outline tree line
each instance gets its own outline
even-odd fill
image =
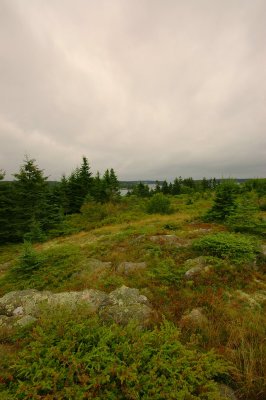
[[[98,171],[94,177],[87,158],[83,155],[81,165],[75,168],[68,177],[63,175],[59,182],[49,182],[42,169],[41,170],[35,160],[26,157],[18,172],[14,174],[14,181],[4,181],[5,173],[0,168],[0,243],[17,242],[24,240],[44,240],[49,231],[56,230],[68,215],[79,213],[84,203],[101,203],[116,202],[120,200],[120,185],[116,174],[113,168],[107,169],[102,176]],[[191,178],[185,178],[179,177],[168,183],[165,179],[162,183],[157,181],[153,189],[142,182],[134,185],[128,192],[128,196],[134,195],[141,198],[147,198],[160,193],[163,196],[187,194],[210,191],[216,191],[218,202],[212,212],[212,216],[219,220],[224,218],[226,213],[235,207],[235,193],[256,191],[259,203],[266,193],[266,179],[251,179],[240,185],[235,182],[225,186],[222,181],[214,178],[196,181]],[[260,208],[265,207],[265,203],[261,201]]]
[[[37,164],[35,159],[26,158],[18,173],[13,174],[14,180],[10,182],[4,181],[5,172],[0,169],[0,243],[13,242],[21,241],[22,239],[29,240],[33,238],[40,240],[45,238],[47,232],[57,226],[63,219],[67,215],[79,212],[82,205],[85,201],[91,201],[102,202],[115,201],[120,197],[119,184],[116,173],[112,168],[106,170],[102,176],[98,173],[93,177],[89,163],[87,158],[83,156],[81,165],[72,171],[72,173],[68,176],[63,175],[60,181],[52,183],[48,182],[48,178]]]

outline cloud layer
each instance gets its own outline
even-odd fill
[[[221,2],[210,0],[144,0],[138,3],[127,0],[52,0],[0,0],[0,168],[4,168],[9,176],[18,170],[25,153],[37,159],[39,166],[55,179],[70,171],[80,163],[82,155],[87,155],[94,171],[113,167],[121,179],[172,178],[179,175],[197,178],[215,176],[253,177],[266,175],[265,161],[266,145],[266,2],[262,0],[225,0]]]

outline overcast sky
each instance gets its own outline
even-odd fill
[[[8,177],[17,172],[26,154],[36,159],[39,166],[54,180],[64,173],[69,174],[81,161],[82,155],[88,157],[93,173],[113,166],[120,179],[171,179],[176,176],[200,178],[204,177],[266,177],[266,0],[4,0],[0,1],[0,167],[6,170]]]

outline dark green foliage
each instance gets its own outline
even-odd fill
[[[65,189],[64,194],[68,200],[68,206],[67,208],[69,213],[75,213],[79,212],[82,205],[86,196],[90,193],[92,186],[92,174],[90,171],[90,167],[87,158],[83,156],[81,166],[75,169],[67,180],[67,185]],[[63,181],[63,186],[66,183]]]
[[[201,182],[200,181],[203,192],[204,191],[211,189],[211,180],[207,180],[204,176]]]
[[[28,232],[24,234],[23,239],[32,243],[37,242],[44,242],[47,238],[47,237],[44,232],[41,228],[40,222],[35,220],[36,219],[32,219],[31,223],[29,226],[29,230]]]
[[[14,182],[15,202],[15,210],[16,215],[15,228],[17,238],[22,238],[24,235],[32,230],[32,226],[37,222],[39,225],[41,231],[45,230],[48,219],[49,221],[48,196],[48,190],[47,177],[43,176],[43,171],[39,169],[34,159],[28,159],[27,156],[24,163],[21,167],[19,173],[14,174],[16,181]]]
[[[156,181],[155,188],[154,189],[154,193],[160,193],[161,191],[161,187],[158,181]]]
[[[170,192],[169,186],[166,180],[164,180],[161,187],[161,192],[165,195],[169,194]]]
[[[147,212],[151,214],[155,213],[164,214],[169,214],[172,212],[171,208],[171,204],[170,200],[166,196],[161,193],[157,193],[148,201],[147,206]]]
[[[206,235],[199,239],[194,241],[193,246],[194,249],[204,255],[208,255],[215,256],[228,260],[230,262],[237,264],[249,263],[254,261],[256,257],[256,253],[258,252],[258,246],[256,241],[252,238],[239,234],[221,232],[216,234]]]
[[[15,395],[17,399],[67,399],[71,400],[96,399],[130,400],[135,399],[157,400],[162,399],[212,399],[219,398],[217,385],[215,379],[225,379],[227,374],[228,366],[211,352],[201,353],[193,349],[186,348],[179,340],[179,332],[174,325],[166,322],[159,327],[149,331],[144,331],[132,326],[120,327],[116,325],[106,326],[99,323],[97,319],[89,317],[88,311],[80,309],[74,318],[73,313],[61,307],[47,318],[44,314],[39,322],[39,326],[33,329],[28,345],[20,352],[17,362],[9,367],[13,377],[9,387],[9,393]]]
[[[187,178],[183,179],[182,184],[184,186],[192,189],[195,188],[196,185],[195,182],[192,177]]]
[[[167,258],[163,260],[158,259],[153,261],[153,263],[152,267],[149,272],[149,275],[152,279],[164,284],[165,285],[169,286],[174,285],[172,286],[178,287],[184,276],[185,271],[179,266],[176,265],[175,261],[171,258]]]
[[[258,211],[258,206],[249,195],[250,194],[246,194],[240,198],[235,209],[226,219],[226,223],[228,227],[232,230],[236,232],[244,232],[252,234],[258,234],[262,236],[266,236],[266,222],[259,218]]]
[[[120,189],[118,179],[112,167],[109,172],[108,168],[104,173],[101,184],[102,186],[102,197],[101,202],[115,201],[119,199],[120,195]]]
[[[236,196],[239,190],[239,188],[235,181],[229,180],[222,183],[218,186],[217,185],[216,194],[212,208],[208,211],[204,218],[205,220],[212,221],[219,221],[223,222],[226,218],[233,213],[236,207]]]
[[[135,185],[131,193],[132,195],[136,195],[138,197],[150,197],[150,191],[149,186],[143,183],[144,182],[139,182],[139,184]]]
[[[8,182],[4,182],[0,180],[0,244],[3,243],[16,241],[18,239],[16,231],[16,214],[15,210],[16,208],[14,187],[13,187],[12,183]]]
[[[173,195],[177,195],[181,194],[181,179],[175,178],[172,189],[172,193]]]
[[[24,242],[23,248],[22,250],[22,254],[20,255],[16,264],[13,268],[12,273],[17,274],[20,276],[22,275],[26,276],[30,276],[32,273],[40,268],[43,262],[43,257],[35,250],[30,242]]]

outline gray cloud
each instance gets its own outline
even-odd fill
[[[80,162],[82,154],[88,157],[94,171],[113,166],[121,179],[172,178],[179,175],[199,178],[203,176],[231,176],[244,177],[265,176],[266,137],[265,132],[266,112],[266,4],[264,0],[225,0],[221,2],[210,0],[144,0],[140,2],[125,0],[100,0],[96,1],[78,0],[0,0],[0,167],[6,169],[9,175],[17,171],[26,153],[37,159],[39,165],[53,178],[59,178],[63,172],[68,173]]]

